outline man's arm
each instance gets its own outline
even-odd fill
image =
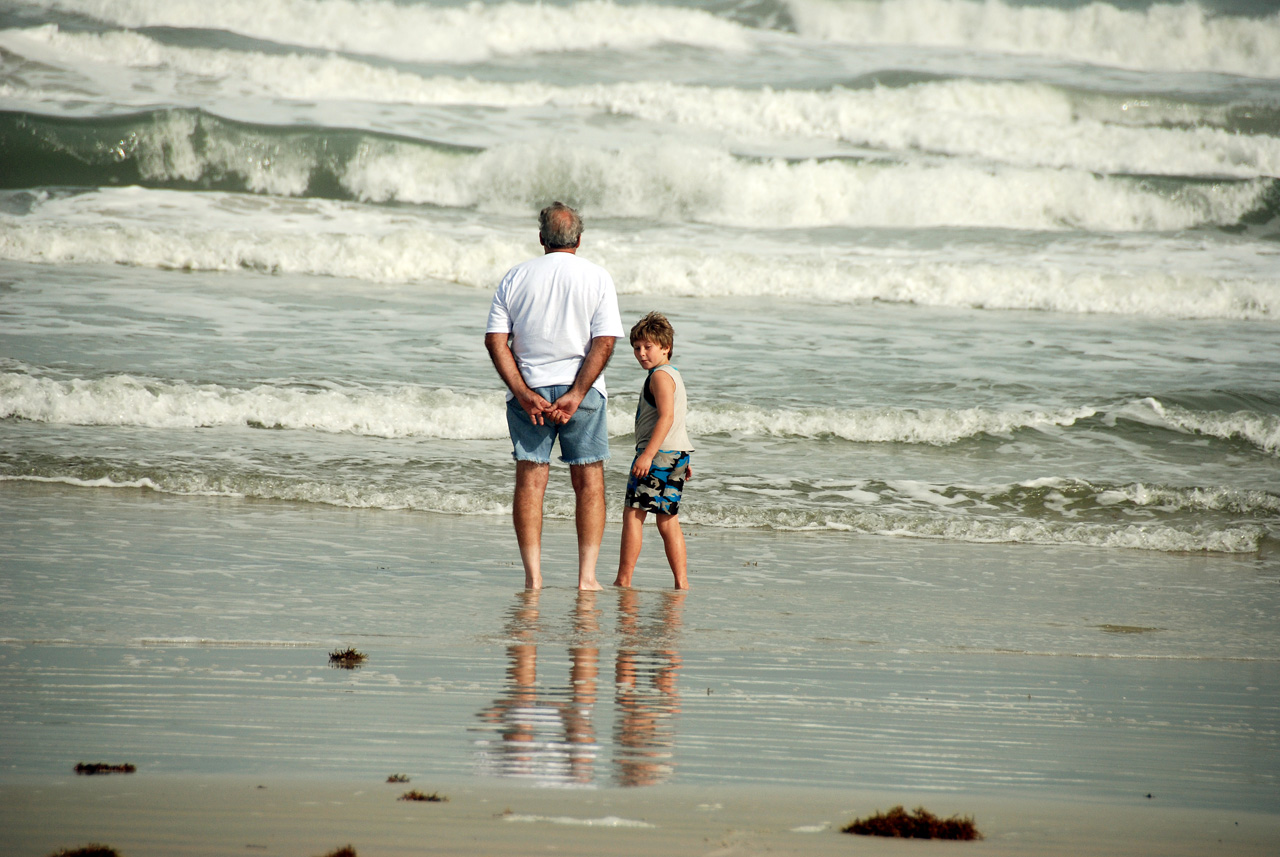
[[[573,416],[585,396],[607,365],[613,353],[616,337],[598,336],[591,340],[587,353],[569,390],[551,405],[551,415],[557,422],[565,423]]]
[[[543,425],[544,416],[553,406],[526,385],[510,347],[509,339],[510,335],[506,333],[485,333],[485,345],[497,372],[535,425]]]

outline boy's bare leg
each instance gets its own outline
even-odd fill
[[[583,590],[603,590],[596,578],[596,567],[604,534],[606,509],[604,488],[603,461],[587,464],[570,466],[570,473],[576,501],[575,514],[578,541],[579,569],[578,589]]]
[[[664,543],[665,552],[674,577],[676,589],[688,589],[687,568],[687,556],[685,540],[677,515],[666,515],[656,512],[656,525]]]
[[[644,510],[627,506],[623,511],[622,531],[619,564],[617,575],[613,585],[627,587],[631,586],[636,563],[641,552],[643,536],[643,523],[648,513]]]
[[[541,589],[542,579],[540,564],[543,511],[543,501],[549,477],[550,465],[527,461],[517,461],[515,491],[513,503],[513,521],[525,574],[525,586],[529,589]]]

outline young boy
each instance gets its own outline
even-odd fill
[[[643,539],[642,526],[650,510],[656,514],[656,522],[675,581],[675,589],[688,589],[686,547],[677,515],[682,489],[691,472],[689,457],[693,447],[685,427],[687,400],[684,385],[678,369],[670,363],[674,337],[673,328],[664,316],[652,311],[635,324],[630,332],[630,339],[636,359],[648,373],[637,407],[635,422],[636,452],[626,492],[619,566],[614,586],[630,586]]]

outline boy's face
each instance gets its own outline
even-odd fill
[[[638,340],[632,344],[636,359],[642,367],[647,370],[669,362],[670,348],[662,346],[656,343],[646,340]]]

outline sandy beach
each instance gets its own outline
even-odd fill
[[[361,854],[897,854],[932,846],[841,835],[839,826],[897,804],[974,817],[984,842],[940,846],[976,854],[1268,854],[1277,838],[1277,664],[1263,643],[1277,596],[1265,560],[864,538],[852,554],[828,535],[692,530],[690,544],[700,570],[688,597],[669,593],[656,549],[640,570],[645,587],[584,597],[569,588],[569,562],[550,563],[548,589],[535,597],[520,591],[506,521],[215,499],[161,497],[139,489],[94,493],[63,486],[6,483],[0,491],[7,545],[0,668],[0,831],[5,854],[38,856],[97,841],[128,855],[323,854],[349,843]],[[327,653],[348,644],[370,656],[359,670],[331,669]],[[135,763],[137,773],[76,777],[76,762]],[[548,555],[571,557],[572,531],[562,522],[549,527]],[[397,801],[408,788],[447,795],[447,804]],[[1209,639],[1203,614],[1243,617]],[[1033,583],[1037,592],[1006,603],[998,595]]]
[[[952,853],[970,855],[1137,855],[1272,854],[1280,823],[1274,815],[1243,812],[1170,809],[1152,801],[1123,804],[1029,800],[1015,796],[940,796],[760,787],[665,787],[649,790],[571,791],[522,788],[472,781],[432,781],[428,788],[448,796],[448,803],[410,803],[396,799],[407,787],[392,784],[213,777],[103,778],[93,781],[66,778],[0,789],[7,854],[23,857],[93,842],[109,844],[129,856],[253,854],[317,857],[349,844],[363,857],[426,855],[618,855],[641,854],[704,857],[757,854],[799,855]],[[939,814],[972,814],[987,838],[977,842],[931,843],[840,834],[840,827],[893,801],[925,800]]]
[[[1275,855],[1280,849],[1280,50],[1275,0],[217,0],[6,0],[0,3],[0,857],[43,857],[98,841],[129,857],[322,857],[349,843],[361,857],[385,855],[1028,855]],[[677,594],[652,525],[632,588],[579,594],[568,468],[554,462],[545,507],[543,591],[527,592],[511,523],[513,470],[502,383],[483,344],[486,315],[505,271],[540,254],[537,212],[559,199],[583,215],[582,257],[610,272],[625,329],[654,310],[675,326],[673,358],[686,385],[693,475],[680,506],[692,591]],[[621,341],[608,368],[607,526],[598,580],[614,580],[626,476],[646,372]],[[985,840],[942,844],[847,837],[839,827],[896,805],[973,818]],[[77,764],[133,765],[133,773],[77,775]],[[447,795],[447,803],[398,801],[406,789]],[[350,648],[365,658],[343,669],[330,655]]]

